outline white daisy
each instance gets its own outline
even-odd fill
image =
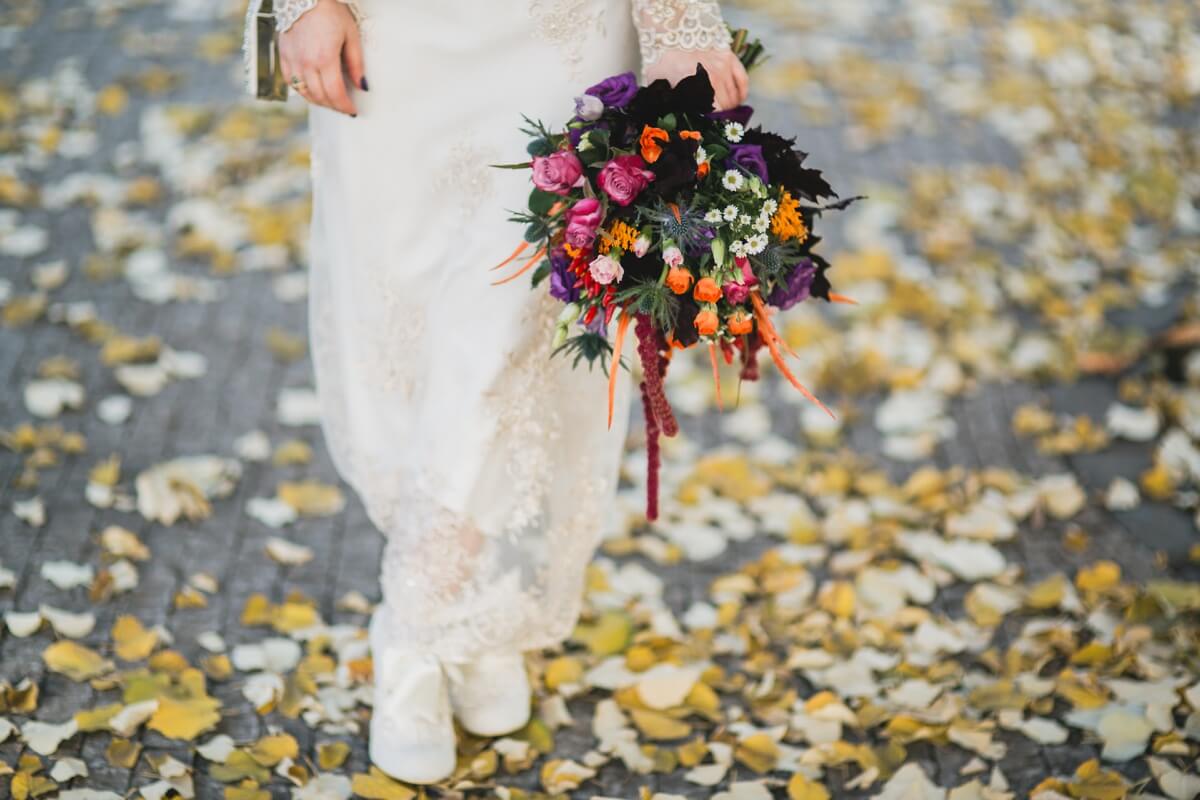
[[[770,225],[770,218],[761,215],[754,223],[754,229],[761,233],[765,233],[768,229]]]
[[[778,204],[776,200],[772,199],[768,199],[763,205],[763,213],[766,215],[773,215],[778,209]]]
[[[723,221],[723,216],[721,211],[717,209],[709,210],[704,218],[706,222],[713,224],[719,223]]]
[[[738,217],[741,211],[734,205],[729,205],[724,209],[723,216],[724,220],[728,222],[734,222]]]
[[[756,234],[748,239],[746,243],[746,250],[749,255],[756,255],[762,253],[766,248],[768,244],[768,237],[763,234]]]
[[[746,246],[744,242],[737,240],[730,245],[730,251],[736,256],[744,256],[746,253]]]
[[[723,184],[725,188],[734,191],[742,189],[745,184],[745,177],[739,170],[727,170],[723,178]]]
[[[706,151],[703,146],[697,147],[696,156],[696,161],[697,165],[702,164],[708,160],[708,157]]]
[[[737,143],[741,141],[745,133],[745,129],[743,125],[737,122],[730,122],[726,124],[724,131],[726,138],[731,142]]]
[[[741,226],[746,227],[751,227],[753,221],[751,217],[747,214],[742,214],[738,221]]]

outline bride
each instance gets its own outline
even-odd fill
[[[612,430],[606,427],[606,378],[550,356],[552,323],[563,307],[546,293],[520,285],[492,286],[488,268],[509,252],[521,233],[505,211],[523,207],[530,188],[528,173],[488,168],[519,159],[525,146],[520,114],[558,125],[585,86],[635,67],[640,49],[642,78],[677,80],[704,64],[715,86],[718,110],[744,103],[749,84],[715,0],[437,0],[256,0],[248,12],[248,61],[261,51],[253,38],[264,23],[278,32],[278,77],[311,104],[313,208],[310,251],[310,333],[324,433],[337,470],[362,499],[371,520],[387,537],[381,568],[382,600],[369,625],[377,679],[369,751],[376,766],[402,780],[422,784],[447,779],[457,763],[453,718],[468,732],[488,737],[512,732],[529,722],[531,698],[522,652],[559,644],[571,631],[579,612],[584,572],[606,525],[613,524],[617,475],[628,414],[618,414]],[[626,372],[618,384],[618,408],[627,408],[631,380]],[[264,74],[251,63],[251,84]]]

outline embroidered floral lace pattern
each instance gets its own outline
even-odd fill
[[[593,0],[531,0],[529,10],[530,15],[535,25],[535,34],[540,39],[556,46],[573,77],[579,78],[579,66],[585,44],[590,33],[604,33],[603,12],[595,7]]]
[[[460,212],[464,217],[478,210],[482,203],[493,194],[495,183],[495,169],[488,165],[503,161],[503,154],[493,147],[480,145],[474,138],[464,138],[455,142],[449,147],[447,155],[434,183],[435,189],[457,199]]]
[[[719,4],[716,0],[632,0],[634,20],[638,33],[644,67],[654,64],[666,50],[712,50],[728,48],[731,42],[731,36],[722,16]]]

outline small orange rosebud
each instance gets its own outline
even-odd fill
[[[703,309],[697,313],[694,319],[694,324],[699,334],[705,336],[715,334],[719,327],[719,318],[715,311],[708,309]]]
[[[701,179],[707,177],[710,172],[710,162],[706,161],[698,165],[697,172],[697,177]]]
[[[648,163],[655,163],[661,155],[662,151],[659,141],[668,142],[671,135],[663,129],[645,125],[639,141],[642,158]]]
[[[697,281],[693,294],[697,301],[705,303],[715,303],[722,297],[722,291],[719,285],[710,277],[705,277]]]
[[[669,268],[666,280],[667,286],[676,294],[682,294],[687,292],[692,283],[693,277],[690,271],[686,268],[677,266]]]
[[[753,319],[745,313],[739,310],[733,313],[727,321],[727,327],[730,333],[737,335],[748,334],[753,330],[754,324]]]
[[[699,131],[689,130],[683,130],[678,134],[681,139],[692,139],[696,141],[701,141],[701,135]]]

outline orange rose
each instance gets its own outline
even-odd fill
[[[703,303],[715,303],[722,297],[722,291],[719,285],[710,277],[704,277],[697,282],[693,293],[696,300]]]
[[[661,155],[662,151],[659,141],[668,142],[670,137],[668,132],[662,129],[646,125],[641,135],[640,140],[641,155],[647,163],[655,163]]]
[[[715,311],[707,309],[703,309],[694,317],[694,324],[699,334],[705,336],[715,334],[719,327],[719,318]]]
[[[701,179],[707,177],[710,172],[710,162],[706,161],[698,165],[697,172],[697,177]]]
[[[693,277],[690,271],[683,267],[671,267],[668,271],[666,282],[667,286],[676,294],[682,294],[688,291],[692,283]]]
[[[753,329],[754,325],[753,320],[750,316],[739,310],[735,312],[727,321],[727,327],[730,333],[736,335],[749,334]]]
[[[691,130],[684,130],[679,132],[680,139],[692,139],[699,142],[702,138],[700,132]]]

